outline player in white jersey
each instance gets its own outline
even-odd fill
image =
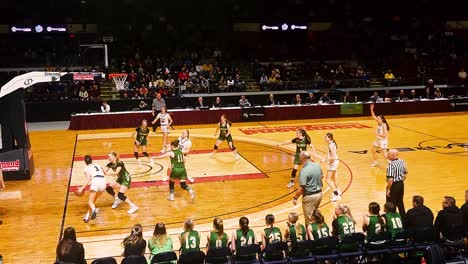
[[[87,185],[90,184],[90,190],[89,194],[88,203],[89,208],[83,220],[86,224],[90,219],[95,219],[98,212],[99,212],[99,208],[96,208],[95,203],[99,197],[106,189],[106,183],[104,175],[105,175],[103,170],[101,166],[96,164],[92,163],[92,158],[89,154],[84,157],[84,159],[86,166],[84,169],[84,173],[86,178],[86,182],[78,189],[77,193],[83,193]]]
[[[338,189],[336,181],[336,174],[339,164],[339,160],[337,152],[337,145],[335,141],[332,133],[326,133],[325,140],[328,144],[327,158],[322,158],[322,162],[327,164],[327,170],[326,181],[332,191],[332,195],[331,199],[332,203],[341,199],[341,191]]]
[[[192,146],[192,142],[190,138],[190,132],[187,130],[183,130],[182,133],[182,135],[178,138],[179,142],[179,148],[182,152],[184,156],[185,164],[187,164],[188,153],[189,153]],[[167,181],[167,180],[171,173],[171,168],[169,167],[167,171],[167,177],[163,178],[163,181]],[[194,180],[192,177],[188,176],[187,177],[190,182],[194,182]]]
[[[163,133],[163,144],[162,148],[161,153],[163,153],[167,150],[170,149],[170,146],[167,139],[168,137],[169,129],[173,121],[170,115],[167,111],[166,107],[162,107],[160,112],[152,122],[152,124],[155,124],[159,119],[162,135]]]
[[[182,133],[182,135],[178,138],[179,142],[179,147],[182,151],[185,157],[185,164],[187,164],[187,161],[188,155],[192,146],[192,142],[190,138],[190,132],[187,130],[183,130]],[[194,180],[192,177],[188,176],[188,180],[191,182],[194,182]]]
[[[376,116],[374,112],[374,110],[375,104],[371,104],[370,107],[371,114],[374,119],[378,124],[378,126],[376,132],[376,140],[374,141],[372,151],[373,161],[371,164],[372,167],[378,166],[379,162],[378,163],[377,150],[380,148],[383,155],[386,160],[387,156],[388,140],[388,135],[390,128],[387,122],[387,121],[383,115]]]

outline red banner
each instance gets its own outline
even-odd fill
[[[94,80],[94,75],[91,73],[87,74],[89,73],[73,73],[73,80],[92,80],[90,81]]]

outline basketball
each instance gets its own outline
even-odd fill
[[[82,192],[80,192],[77,190],[74,192],[76,196],[80,197],[84,195],[84,191]]]

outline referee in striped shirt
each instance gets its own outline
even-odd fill
[[[404,181],[408,172],[406,165],[404,161],[398,158],[398,151],[395,149],[390,149],[388,153],[387,158],[389,161],[386,174],[387,176],[386,201],[391,202],[397,207],[400,214],[403,219],[405,216],[405,209],[403,200],[404,192]]]

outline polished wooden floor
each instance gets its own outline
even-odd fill
[[[232,133],[241,157],[237,162],[224,143],[221,147],[222,151],[213,158],[208,157],[215,141],[213,125],[178,127],[171,134],[171,139],[180,135],[181,129],[190,129],[194,152],[188,157],[187,168],[189,175],[195,178],[195,183],[191,185],[197,195],[194,203],[190,202],[189,195],[176,185],[176,201],[167,202],[168,184],[161,181],[168,164],[168,160],[159,160],[153,165],[143,159],[143,165],[140,169],[132,156],[131,128],[123,129],[84,131],[37,131],[30,134],[35,159],[36,171],[30,181],[7,182],[7,189],[0,193],[0,219],[4,221],[0,228],[0,251],[5,263],[53,263],[55,256],[55,248],[63,226],[74,226],[78,233],[78,240],[84,244],[87,258],[92,259],[105,256],[119,256],[122,252],[121,240],[129,233],[132,224],[139,223],[143,224],[145,237],[150,237],[156,222],[165,222],[174,236],[181,231],[183,221],[190,216],[196,220],[196,229],[203,233],[202,246],[206,243],[205,233],[210,230],[213,217],[220,217],[225,220],[225,225],[229,232],[237,227],[238,218],[243,215],[248,216],[257,234],[263,227],[265,214],[272,213],[276,215],[278,226],[284,230],[287,214],[292,211],[302,212],[301,208],[291,203],[293,189],[286,188],[292,166],[294,146],[290,145],[279,147],[274,146],[295,137],[295,127],[306,127],[320,156],[325,154],[326,146],[323,137],[327,132],[332,132],[337,142],[341,162],[338,174],[339,187],[345,191],[341,203],[350,206],[360,228],[363,214],[372,200],[383,204],[385,200],[385,167],[370,168],[371,153],[364,154],[364,150],[370,150],[373,141],[376,124],[372,118],[354,118],[310,120],[233,124]],[[468,142],[468,113],[450,113],[448,114],[387,117],[390,125],[390,147],[401,149],[400,157],[407,162],[409,173],[405,186],[405,205],[410,208],[412,195],[418,194],[424,196],[427,204],[435,213],[441,206],[441,200],[444,195],[453,195],[461,205],[468,184],[466,170],[468,150],[463,144]],[[127,215],[128,205],[122,204],[118,209],[111,209],[112,198],[105,193],[97,203],[101,210],[96,219],[86,224],[82,221],[86,208],[87,196],[77,197],[72,191],[83,182],[83,161],[79,159],[86,154],[94,155],[96,162],[104,166],[107,162],[106,156],[109,151],[120,152],[133,178],[133,187],[126,194],[141,208],[132,215]],[[321,208],[328,222],[331,222],[332,210],[337,203],[329,203],[330,193],[327,189]],[[161,148],[161,136],[155,132],[151,137],[149,152],[155,155]]]

